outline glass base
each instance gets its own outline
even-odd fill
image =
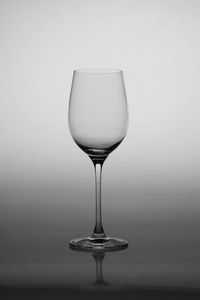
[[[83,238],[78,238],[74,239],[69,242],[70,246],[71,249],[81,251],[89,251],[96,252],[101,251],[105,252],[110,251],[116,251],[124,249],[128,247],[128,242],[125,240],[118,238],[108,237],[100,238],[87,237]]]

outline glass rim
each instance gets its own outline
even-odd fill
[[[74,72],[74,73],[78,73],[93,74],[109,74],[116,73],[120,73],[124,72],[120,69],[110,68],[83,68],[79,69],[75,69]]]

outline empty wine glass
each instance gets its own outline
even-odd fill
[[[76,238],[70,241],[70,247],[76,250],[101,251],[110,251],[122,249],[128,247],[128,242],[119,238],[109,237],[105,234],[102,223],[101,198],[101,181],[102,167],[104,162],[108,156],[122,141],[126,135],[128,123],[128,110],[122,70],[112,69],[80,69],[74,71],[69,104],[69,113],[68,118],[70,131],[73,138],[77,145],[89,156],[93,163],[95,172],[96,215],[96,219],[94,231],[90,237],[86,237]]]

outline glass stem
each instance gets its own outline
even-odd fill
[[[101,238],[106,236],[102,225],[102,217],[101,198],[101,186],[102,168],[103,162],[99,162],[93,161],[94,165],[95,173],[95,196],[96,200],[95,207],[95,217],[96,215],[95,226],[94,231],[92,235],[93,238]]]

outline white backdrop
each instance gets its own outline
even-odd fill
[[[200,2],[196,0],[82,0],[8,0],[0,0],[0,39],[1,43],[0,68],[1,83],[0,96],[0,135],[1,139],[0,156],[0,194],[32,192],[37,193],[58,193],[92,195],[93,189],[93,173],[92,164],[89,159],[75,144],[69,134],[67,121],[68,101],[73,70],[77,68],[98,67],[123,68],[128,99],[130,122],[127,137],[119,147],[113,152],[105,163],[103,182],[104,193],[108,197],[116,197],[115,201],[120,200],[137,203],[164,203],[166,199],[174,203],[198,203],[200,192],[199,180],[200,176],[200,145],[199,141],[200,127],[199,115],[200,105]]]

